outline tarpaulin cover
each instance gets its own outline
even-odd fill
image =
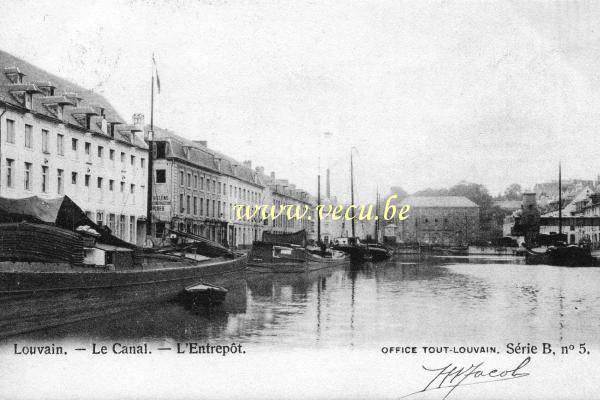
[[[263,232],[262,241],[267,243],[282,244],[293,244],[305,247],[307,243],[307,234],[304,229],[293,233],[285,233],[279,234],[277,233]]]
[[[101,236],[97,240],[99,242],[127,248],[135,248],[136,246],[122,240],[112,235],[110,231],[107,227],[101,227],[89,219],[80,207],[67,196],[51,199],[46,199],[35,196],[26,198],[14,199],[0,197],[0,223],[17,222],[21,222],[25,221],[35,223],[42,223],[51,224],[64,229],[75,231],[77,227],[87,225],[98,232]]]

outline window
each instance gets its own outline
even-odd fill
[[[222,186],[221,187],[221,182],[219,182],[218,185],[218,193],[221,194]]]
[[[13,168],[14,160],[12,159],[6,159],[6,173],[7,187],[12,187],[13,185]]]
[[[110,179],[112,180],[109,180],[109,191],[114,191],[114,180]]]
[[[25,167],[24,182],[24,189],[26,190],[30,190],[31,186],[31,167],[32,165],[33,164],[25,162],[27,163],[24,163]]]
[[[64,155],[64,135],[60,134],[58,134],[57,137],[57,151],[58,155]]]
[[[194,175],[194,188],[197,189],[198,189],[198,176],[196,175]]]
[[[166,170],[164,169],[157,169],[156,172],[156,183],[166,183]]]
[[[125,156],[126,156],[124,152],[121,152],[120,155],[120,159],[122,164],[125,164]]]
[[[42,184],[41,191],[44,193],[46,193],[48,189],[48,167],[46,166],[42,166]]]
[[[97,212],[96,219],[96,224],[100,226],[103,226],[104,224],[104,216],[102,212]]]
[[[78,148],[78,139],[74,138],[72,138],[72,150],[73,152],[77,152]]]
[[[110,160],[114,160],[115,151],[114,149],[110,149],[109,152],[109,158]]]
[[[97,150],[98,158],[102,158],[103,156],[103,146],[98,146]]]
[[[135,157],[136,156],[132,155],[130,157],[130,163],[133,167],[135,164]]]
[[[32,148],[32,131],[33,127],[31,125],[25,124],[25,132],[24,130],[25,136],[25,147],[28,148]]]
[[[190,204],[191,200],[190,195],[187,195],[186,202],[186,209],[188,214],[190,213],[191,209]]]
[[[90,183],[91,176],[87,174],[86,174],[84,178],[84,181],[85,187],[89,187]]]
[[[91,151],[91,143],[87,142],[85,142],[85,154],[89,156]]]
[[[203,215],[203,198],[200,198],[199,205],[200,203],[200,207],[199,211],[200,215]]]
[[[141,161],[141,168],[144,169],[145,167],[145,158],[141,158],[140,163]]]
[[[183,194],[180,194],[179,199],[180,209],[180,213],[184,213],[184,209]]]
[[[97,187],[98,189],[102,189],[103,182],[103,178],[101,177],[97,177]]]
[[[213,178],[212,185],[212,191],[216,193],[216,182]]]
[[[115,214],[109,214],[109,218],[108,223],[109,229],[112,231],[110,232],[114,232],[115,228]]]
[[[166,157],[166,143],[164,142],[157,142],[155,143],[156,149],[156,159],[165,159]]]
[[[158,238],[162,237],[164,235],[165,229],[165,223],[163,222],[158,222],[155,224],[156,228],[155,236]]]
[[[204,190],[204,177],[201,177],[200,180],[200,190]]]
[[[134,184],[130,184],[130,194],[134,194],[135,192],[135,186]]]
[[[45,153],[49,153],[49,131],[44,129],[42,129],[42,152]]]
[[[25,108],[30,109],[32,108],[32,94],[30,93],[25,93],[24,102]]]
[[[209,216],[210,202],[210,200],[208,199],[206,199],[206,208],[205,210],[206,216]]]
[[[124,193],[125,183],[126,182],[120,182],[120,192],[123,193]]]
[[[14,128],[15,130],[15,126],[14,120],[6,119],[7,129],[6,141],[9,143],[15,143],[15,133]]]
[[[76,172],[72,172],[72,184],[75,185],[77,184],[78,173]]]
[[[63,194],[64,192],[64,177],[63,172],[65,172],[61,169],[58,169],[57,172],[57,193],[59,194]]]
[[[194,196],[193,201],[193,214],[196,215],[197,215],[197,202],[198,198]]]
[[[191,175],[189,172],[187,175],[187,187],[190,188],[191,186]]]
[[[182,171],[180,171],[180,182],[179,182],[182,187],[184,184],[184,172]]]
[[[129,238],[130,242],[135,242],[135,218],[134,216],[130,216],[129,233]]]

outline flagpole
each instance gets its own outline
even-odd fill
[[[152,195],[153,173],[153,120],[154,98],[154,65],[153,67],[151,85],[151,99],[150,128],[148,136],[148,168],[147,195],[147,224],[146,228],[147,237],[152,236]],[[153,64],[154,62],[154,56],[153,58]]]

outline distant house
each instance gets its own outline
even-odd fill
[[[397,241],[408,243],[408,242],[426,244],[453,245],[464,245],[477,239],[479,234],[479,206],[464,196],[433,196],[429,197],[411,196],[404,199],[401,203],[410,205],[409,218],[403,221],[394,222],[395,234]]]

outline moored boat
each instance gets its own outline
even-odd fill
[[[0,199],[0,337],[68,323],[135,308],[147,303],[173,299],[188,286],[202,282],[225,286],[234,281],[245,278],[246,256],[205,257],[195,253],[186,253],[184,249],[176,254],[164,254],[153,251],[146,251],[112,236],[110,232],[94,224],[66,195],[64,199],[50,200],[35,198],[14,200]]]
[[[542,251],[529,248],[526,249],[525,260],[527,265],[545,264],[555,266],[580,267],[587,267],[600,265],[599,264],[596,259],[591,255],[591,251],[587,248],[581,246],[572,245],[568,246],[551,246]]]
[[[307,248],[292,244],[278,243],[272,243],[261,241],[254,242],[248,259],[247,268],[248,272],[296,273],[294,272],[308,272],[326,268],[349,265],[350,258],[342,252],[336,251],[311,251]]]
[[[222,287],[205,283],[200,283],[185,288],[179,295],[179,300],[183,302],[188,303],[194,306],[203,305],[210,306],[219,304],[223,302],[228,292],[228,290]]]

